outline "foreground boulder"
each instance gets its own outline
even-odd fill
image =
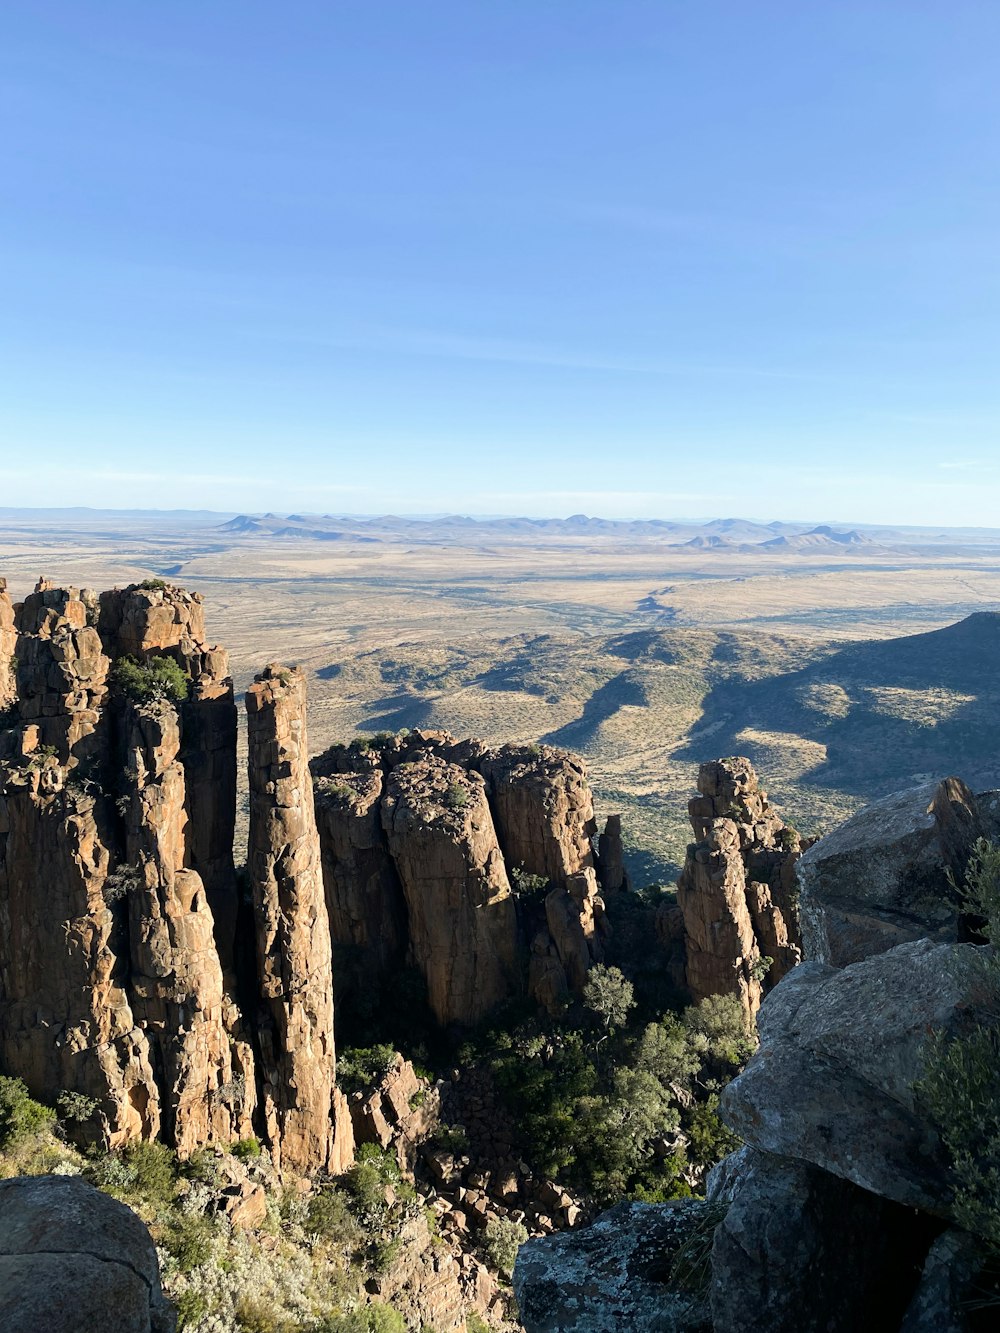
[[[898,1326],[917,1283],[921,1261],[935,1229],[928,1219],[806,1163],[744,1149],[729,1206],[713,1237],[710,1299],[714,1333],[879,1333]]]
[[[751,1145],[765,1151],[806,1161],[894,1202],[946,1216],[950,1195],[945,1158],[934,1130],[921,1115],[914,1092],[929,1034],[940,1031],[956,1037],[989,1016],[990,987],[982,965],[982,949],[972,945],[938,945],[923,939],[840,970],[817,963],[802,964],[768,999],[759,1014],[760,1049],[722,1095],[721,1113],[726,1123]]]
[[[0,1181],[0,1326],[8,1333],[174,1333],[177,1315],[162,1294],[156,1252],[146,1227],[130,1209],[75,1177],[39,1176]]]
[[[805,957],[841,967],[911,940],[930,939],[943,942],[961,939],[961,903],[951,880],[961,884],[974,842],[989,831],[975,796],[960,778],[951,777],[901,792],[867,807],[822,839],[803,855],[797,867]]]

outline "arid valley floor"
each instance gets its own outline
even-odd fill
[[[1000,746],[1000,532],[868,532],[849,542],[807,533],[808,525],[650,525],[377,522],[225,524],[230,516],[1,511],[0,570],[18,599],[43,575],[61,583],[102,588],[160,575],[205,595],[210,634],[229,649],[238,691],[269,660],[303,664],[311,673],[310,745],[314,752],[357,734],[425,725],[494,740],[547,741],[581,751],[589,761],[602,814],[620,810],[635,882],[670,881],[688,839],[685,806],[700,760],[736,752],[748,754],[788,817],[807,833],[832,823],[874,794],[959,765],[969,781],[998,782]]]

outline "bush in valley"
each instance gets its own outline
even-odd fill
[[[123,656],[114,663],[111,674],[112,685],[125,697],[138,704],[159,700],[165,700],[176,703],[185,701],[189,696],[190,682],[180,665],[174,659],[164,655],[152,655],[142,663],[132,656]]]

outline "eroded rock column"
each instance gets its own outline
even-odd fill
[[[513,898],[481,776],[431,755],[397,768],[389,775],[382,805],[382,819],[407,900],[411,951],[426,980],[431,1008],[441,1023],[472,1024],[518,990],[517,925]]]
[[[259,995],[262,1003],[259,1026],[263,1108],[269,1142],[278,1164],[302,1172],[324,1168],[343,1170],[351,1156],[349,1112],[334,1090],[335,1065],[331,949],[307,748],[305,676],[300,670],[268,665],[247,692],[250,835],[248,867],[255,912]]]

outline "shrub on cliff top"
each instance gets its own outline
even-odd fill
[[[160,700],[182,702],[189,697],[190,682],[180,665],[172,658],[162,655],[153,655],[143,663],[130,656],[124,656],[115,662],[111,675],[112,684],[126,697],[139,704]]]

